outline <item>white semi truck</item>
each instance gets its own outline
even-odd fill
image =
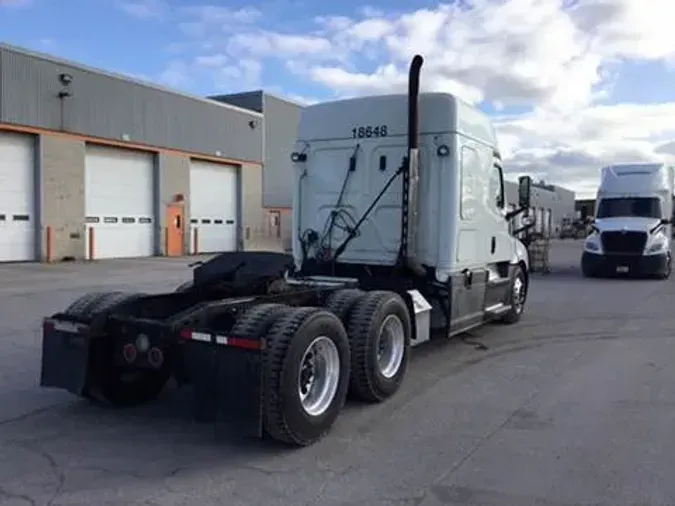
[[[356,98],[312,106],[304,110],[292,159],[296,167],[293,254],[245,251],[220,254],[195,268],[191,281],[165,294],[92,293],[83,296],[44,322],[41,384],[118,406],[131,405],[155,399],[170,376],[193,386],[195,417],[257,436],[266,436],[294,445],[309,445],[326,434],[338,415],[348,394],[370,402],[382,402],[396,393],[405,378],[411,347],[435,337],[442,339],[490,322],[516,323],[522,315],[529,286],[527,252],[523,244],[509,234],[509,219],[530,205],[530,178],[520,178],[518,210],[505,211],[504,177],[494,129],[486,115],[449,94],[419,94],[420,55],[411,63],[408,95]]]
[[[587,277],[621,275],[654,276],[666,279],[670,276],[672,265],[672,252],[671,248],[674,181],[674,167],[660,163],[627,163],[603,167],[601,174],[601,182],[597,193],[595,218],[592,224],[592,231],[586,239],[581,264],[583,275]]]

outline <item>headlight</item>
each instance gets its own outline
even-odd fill
[[[655,253],[659,252],[664,249],[666,245],[666,241],[665,238],[660,238],[658,239],[657,239],[650,245],[648,249],[648,253]]]
[[[586,250],[595,252],[600,251],[600,247],[599,242],[597,236],[592,236],[588,238],[587,239],[585,243],[585,248]]]

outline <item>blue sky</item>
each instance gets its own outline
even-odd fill
[[[184,9],[205,5],[220,7],[235,11],[242,9],[257,9],[263,14],[255,24],[256,28],[303,34],[317,29],[313,19],[323,16],[359,16],[363,11],[362,4],[353,0],[340,2],[338,7],[327,7],[332,4],[298,0],[292,1],[253,2],[212,0],[208,2],[171,0],[166,2],[151,0],[127,1],[119,0],[3,0],[9,4],[0,13],[0,33],[3,41],[36,50],[46,52],[93,66],[162,81],[162,75],[172,61],[191,56],[208,55],[209,51],[190,49],[181,54],[177,46],[189,42],[180,24],[192,21]],[[650,103],[675,99],[672,73],[663,62],[625,62],[613,83],[612,101],[636,101],[640,103]],[[331,90],[288,75],[280,62],[270,62],[263,71],[261,84],[283,89],[301,96],[325,98],[331,95]],[[387,13],[388,17],[421,9],[434,9],[439,3],[424,1],[375,1],[369,3],[369,8]],[[241,85],[234,81],[226,85],[202,79],[184,84],[186,91],[203,94],[225,91],[243,91]],[[362,69],[373,69],[380,61],[364,61]],[[524,111],[528,107],[515,107],[508,112]],[[486,110],[495,110],[488,103]]]
[[[598,169],[593,164],[666,155],[658,147],[675,139],[675,72],[675,38],[671,35],[675,6],[652,0],[607,0],[585,3],[555,0],[463,0],[445,4],[426,1],[376,0],[366,5],[350,0],[336,4],[303,0],[273,0],[269,2],[205,0],[0,0],[0,41],[153,81],[200,96],[262,88],[306,103],[339,97],[403,90],[406,66],[414,51],[423,53],[427,61],[422,82],[427,89],[454,92],[494,116],[503,149],[512,162],[513,171],[528,171],[555,182],[568,184],[583,192],[592,185]],[[558,159],[567,161],[565,166],[556,165]]]

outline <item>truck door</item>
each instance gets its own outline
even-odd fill
[[[512,246],[513,242],[509,230],[509,222],[505,219],[506,209],[504,180],[503,171],[496,159],[490,170],[487,209],[489,228],[488,238],[489,242],[488,247],[488,263],[492,264],[500,262],[509,261],[512,255]]]

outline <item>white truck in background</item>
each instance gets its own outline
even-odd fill
[[[619,275],[654,276],[666,279],[670,276],[672,265],[672,230],[674,175],[674,167],[661,163],[627,163],[603,167],[601,175],[601,182],[597,193],[596,212],[592,225],[592,232],[586,239],[581,261],[582,273],[586,277]]]

